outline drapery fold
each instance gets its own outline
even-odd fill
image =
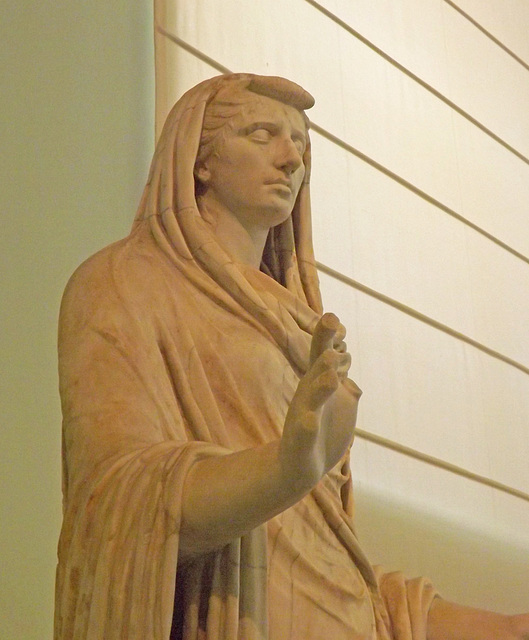
[[[415,592],[403,578],[398,584],[402,597],[383,600],[389,579],[379,580],[356,540],[351,518],[350,477],[347,457],[301,502],[219,550],[195,559],[179,554],[178,537],[186,474],[197,459],[261,445],[279,438],[290,401],[307,366],[311,336],[322,309],[310,239],[309,150],[304,158],[308,171],[290,219],[271,232],[261,271],[236,263],[217,242],[211,227],[200,215],[194,197],[193,169],[206,103],[219,92],[250,87],[253,76],[242,74],[212,79],[189,91],[171,112],[158,145],[133,230],[129,237],[99,252],[79,268],[68,285],[60,312],[59,357],[63,414],[65,518],[59,548],[55,634],[57,639],[139,639],[276,640],[287,637],[318,640],[333,626],[336,638],[391,638],[392,621],[411,620],[418,610],[423,623],[398,624],[398,640],[424,640],[425,616],[434,591],[426,584]],[[267,602],[282,592],[284,611]]]

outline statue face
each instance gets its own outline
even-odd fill
[[[306,127],[303,115],[293,107],[263,96],[258,96],[241,107],[241,111],[228,123],[213,152],[197,169],[196,176],[207,189],[201,200],[208,209],[221,214],[228,213],[236,218],[250,232],[254,229],[268,229],[286,220],[291,212],[301,185],[305,171],[302,158],[307,139]]]

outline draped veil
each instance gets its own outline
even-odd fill
[[[197,206],[193,171],[198,151],[206,105],[222,89],[267,91],[268,95],[274,96],[274,79],[278,85],[277,93],[285,92],[285,87],[296,88],[299,94],[296,99],[292,94],[291,100],[311,107],[313,98],[300,87],[281,78],[265,78],[268,82],[259,84],[258,77],[247,74],[233,74],[204,81],[186,93],[177,103],[168,116],[155,152],[149,177],[135,221],[148,219],[156,242],[193,283],[213,293],[219,287],[233,297],[253,316],[265,325],[283,344],[286,337],[280,337],[285,331],[256,290],[255,275],[251,271],[241,274],[240,265],[236,266],[217,242],[211,229],[202,219]],[[304,155],[305,176],[291,216],[287,221],[270,231],[263,258],[263,270],[290,292],[293,299],[299,299],[298,312],[303,313],[302,306],[307,306],[319,315],[322,311],[320,292],[312,245],[312,233],[309,184],[310,174],[310,139]],[[274,293],[282,294],[278,287]],[[314,319],[309,313],[310,321]]]
[[[63,424],[64,516],[57,569],[55,639],[153,639],[263,640],[268,637],[267,524],[182,568],[177,565],[181,498],[187,471],[197,459],[255,445],[280,436],[284,415],[297,381],[307,368],[311,335],[322,309],[311,238],[310,199],[310,143],[304,153],[305,177],[290,218],[270,231],[260,270],[237,264],[218,243],[211,227],[198,211],[193,171],[199,146],[206,106],[218,92],[234,87],[274,97],[290,92],[289,101],[307,109],[313,102],[309,94],[286,80],[236,74],[206,80],[186,93],[170,112],[161,135],[131,234],[90,258],[72,276],[62,301],[59,337],[59,361]],[[400,574],[378,575],[369,564],[357,542],[352,523],[350,492],[345,484],[340,505],[324,481],[310,493],[311,509],[319,511],[358,569],[373,618],[374,639],[425,640],[426,614],[434,592],[427,581],[407,581]],[[234,331],[285,371],[283,385],[276,390],[257,380],[252,391],[241,388],[223,331]],[[216,340],[208,338],[213,330],[218,332]]]

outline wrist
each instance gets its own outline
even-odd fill
[[[313,460],[314,452],[310,457],[306,451],[301,451],[296,455],[292,455],[292,451],[289,451],[287,456],[280,448],[278,458],[278,471],[279,483],[287,493],[292,496],[296,496],[296,501],[300,499],[309,492],[321,479],[324,473],[322,470],[323,465]]]

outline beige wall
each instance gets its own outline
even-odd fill
[[[523,0],[507,3],[497,0],[289,0],[280,4],[275,0],[248,3],[220,0],[198,3],[159,0],[161,26],[173,37],[159,36],[159,62],[165,66],[167,82],[158,87],[157,114],[165,111],[185,89],[223,69],[287,76],[314,93],[312,197],[317,259],[341,274],[341,279],[320,274],[327,309],[336,311],[349,328],[348,344],[353,356],[353,373],[363,390],[359,428],[526,493],[524,500],[358,438],[352,451],[360,535],[373,560],[415,574],[429,574],[447,598],[508,611],[529,610],[529,343],[526,338],[529,321],[529,63],[527,44],[529,8]]]
[[[59,301],[66,281],[73,269],[92,252],[127,232],[147,173],[153,145],[153,93],[152,8],[150,2],[80,2],[23,0],[3,6],[0,32],[2,46],[0,187],[0,315],[1,319],[0,428],[0,638],[7,640],[41,640],[52,637],[53,589],[57,542],[61,515],[60,476],[60,416],[56,368],[56,327]]]

